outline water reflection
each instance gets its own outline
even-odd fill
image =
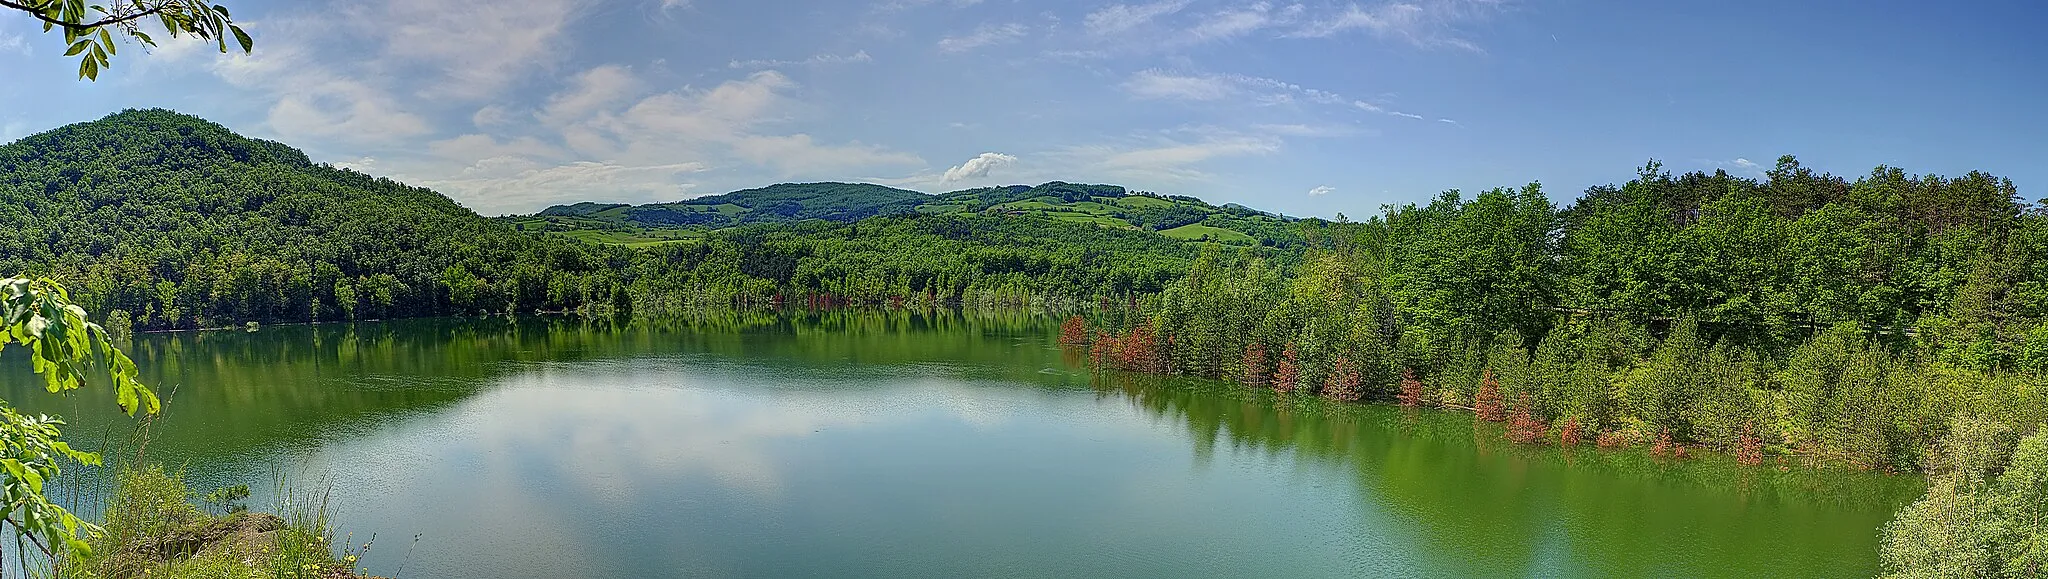
[[[1794,468],[1788,471],[1742,467],[1726,457],[1710,456],[1681,461],[1654,457],[1645,452],[1522,446],[1509,443],[1499,425],[1475,422],[1468,414],[1329,403],[1313,397],[1283,396],[1227,385],[1116,374],[1096,381],[1097,388],[1147,413],[1185,425],[1196,455],[1204,462],[1232,462],[1248,454],[1351,469],[1362,501],[1387,509],[1415,533],[1432,566],[1463,575],[1710,576],[1812,576],[1874,574],[1877,530],[1895,509],[1916,497],[1922,488],[1918,479],[1859,471]]]
[[[1210,382],[1089,373],[1048,341],[1057,321],[1020,314],[898,313],[727,313],[659,323],[568,320],[443,320],[142,337],[131,347],[148,380],[176,396],[152,434],[151,456],[188,467],[202,485],[262,481],[281,463],[333,482],[345,529],[386,538],[368,562],[389,571],[405,556],[389,538],[426,535],[406,572],[433,577],[906,575],[1119,576],[1868,575],[1874,562],[1875,527],[1919,490],[1915,480],[1859,473],[1772,472],[1710,458],[1671,464],[1640,453],[1520,448],[1466,415],[1330,404]],[[129,426],[96,391],[59,399],[38,392],[29,377],[6,374],[0,381],[9,400],[72,417],[75,432],[113,432]]]

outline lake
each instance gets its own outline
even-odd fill
[[[128,348],[168,404],[148,431],[147,457],[182,469],[198,492],[241,482],[255,490],[254,509],[272,505],[280,476],[298,491],[327,489],[340,532],[376,541],[364,564],[375,574],[417,578],[616,577],[1337,577],[1868,576],[1876,572],[1877,529],[1922,490],[1920,479],[1847,470],[1747,468],[1715,454],[1677,462],[1641,452],[1519,447],[1468,414],[1330,403],[1210,381],[1093,374],[1054,343],[1058,321],[1018,314],[836,312],[789,316],[749,313],[631,324],[558,319],[427,320],[140,336]],[[135,422],[112,413],[111,395],[96,391],[50,396],[10,348],[0,389],[18,408],[64,415],[79,440],[134,440]],[[97,481],[106,474],[74,467],[66,473]]]

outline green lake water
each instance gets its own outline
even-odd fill
[[[183,469],[198,490],[249,483],[259,510],[274,500],[278,475],[297,488],[328,489],[340,532],[376,541],[365,562],[372,572],[405,578],[726,577],[1853,577],[1875,573],[1878,528],[1922,489],[1919,479],[1858,472],[1743,468],[1718,455],[1674,463],[1639,452],[1517,447],[1467,414],[1330,404],[1208,381],[1093,375],[1053,343],[1057,323],[1023,315],[838,313],[790,317],[753,314],[624,326],[571,320],[435,320],[141,336],[129,346],[147,381],[170,401],[150,430],[147,456]],[[131,439],[135,421],[117,417],[105,393],[49,396],[11,348],[1,366],[0,393],[23,409],[64,415],[81,439]],[[88,482],[105,472],[71,469]]]

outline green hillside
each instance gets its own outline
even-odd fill
[[[705,231],[756,223],[782,223],[814,219],[845,223],[876,216],[915,214],[926,215],[1040,217],[1062,222],[1157,233],[1172,239],[1244,245],[1292,246],[1300,238],[1285,218],[1236,205],[1215,206],[1192,197],[1133,192],[1119,186],[1052,182],[1036,186],[1007,186],[965,190],[936,195],[872,185],[837,183],[784,184],[676,202],[636,206],[587,202],[551,207],[533,216],[505,218],[524,230],[549,232],[600,243],[645,246],[695,238]]]
[[[251,320],[305,320],[439,315],[471,310],[468,304],[517,304],[537,308],[566,308],[609,299],[620,267],[631,256],[622,249],[524,233],[500,221],[487,219],[433,191],[312,162],[301,152],[279,143],[246,138],[203,119],[162,110],[132,110],[30,136],[0,147],[0,275],[50,276],[66,281],[84,306],[95,312],[122,311],[141,327],[209,326]]]
[[[572,218],[652,228],[695,227],[713,229],[753,223],[779,223],[814,219],[847,222],[874,216],[907,213],[928,197],[918,192],[867,184],[833,183],[804,183],[800,184],[782,184],[668,203],[635,206],[622,204],[582,203],[549,207],[535,217]]]
[[[250,321],[269,323],[565,310],[658,312],[684,308],[780,303],[816,296],[834,303],[1041,303],[1155,292],[1185,269],[1199,247],[1133,227],[977,210],[995,198],[962,203],[976,211],[925,213],[916,210],[933,196],[872,185],[824,184],[780,185],[654,207],[588,203],[553,208],[544,215],[490,220],[433,191],[312,162],[301,152],[282,144],[243,137],[203,119],[162,110],[133,110],[33,135],[0,147],[0,276],[51,277],[71,288],[77,302],[111,325],[147,329],[213,327]],[[634,220],[662,211],[717,216],[703,225],[647,227]]]

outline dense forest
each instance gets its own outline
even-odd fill
[[[1853,181],[1810,171],[1786,156],[1762,181],[1702,172],[1673,177],[1653,162],[1625,185],[1597,187],[1561,210],[1535,185],[1465,196],[1451,191],[1425,205],[1402,205],[1364,222],[1335,224],[1297,268],[1274,264],[1257,255],[1211,249],[1184,276],[1135,310],[1105,310],[1089,329],[1069,328],[1069,342],[1089,342],[1106,363],[1139,370],[1225,377],[1291,391],[1476,409],[1493,419],[1514,418],[1542,434],[1710,447],[1830,460],[1894,470],[1919,469],[1954,417],[1978,416],[2025,428],[2048,416],[2048,216],[2020,201],[2012,183],[1978,172],[1955,178],[1910,175],[1886,166]]]
[[[281,144],[245,138],[209,121],[161,110],[141,110],[48,131],[0,148],[0,272],[54,278],[75,289],[82,307],[107,314],[111,326],[145,329],[209,327],[246,322],[293,322],[539,311],[630,311],[637,302],[650,309],[790,303],[1080,303],[1105,295],[1158,292],[1198,253],[1194,244],[1145,231],[1102,227],[1037,215],[908,213],[855,222],[819,220],[744,225],[707,232],[685,243],[636,248],[585,242],[481,216],[432,191],[311,162],[302,153]]]
[[[1119,229],[1155,232],[1173,239],[1293,248],[1303,242],[1292,219],[1231,204],[1216,207],[1193,197],[1132,191],[1120,186],[1052,182],[1034,186],[989,187],[932,195],[869,184],[827,183],[790,183],[666,203],[635,206],[587,202],[549,207],[536,215],[505,218],[524,229],[553,232],[580,239],[641,246],[699,238],[707,231],[748,224],[787,223],[818,220],[846,223],[874,217],[916,215],[1033,217]]]

